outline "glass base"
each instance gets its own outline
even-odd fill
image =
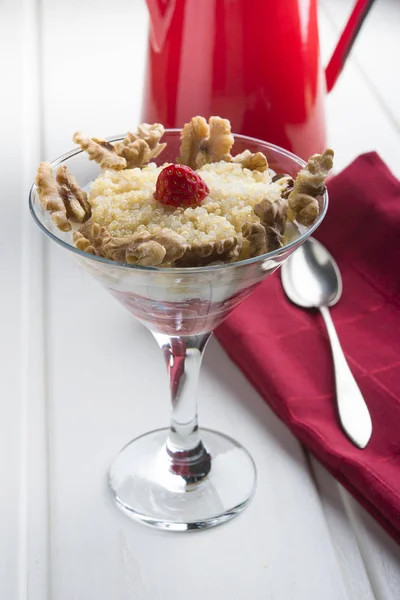
[[[221,524],[237,515],[246,507],[254,492],[256,481],[256,468],[253,460],[247,451],[232,438],[211,430],[201,429],[202,442],[211,456],[211,469],[208,475],[199,481],[191,483],[181,476],[171,472],[171,462],[166,450],[166,440],[170,429],[165,428],[153,431],[135,439],[124,447],[113,462],[109,474],[109,484],[118,507],[126,514],[133,519],[151,526],[170,531],[183,531],[205,529]]]

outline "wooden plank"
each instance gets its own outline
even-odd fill
[[[45,310],[43,289],[45,285],[43,262],[44,238],[35,225],[28,210],[28,195],[42,151],[41,61],[40,56],[40,2],[36,0],[23,0],[19,17],[24,39],[21,46],[22,60],[22,119],[23,142],[20,146],[23,150],[23,182],[22,213],[20,223],[23,238],[21,269],[22,284],[21,295],[21,395],[22,411],[21,426],[22,430],[21,451],[21,560],[20,571],[21,589],[19,598],[38,598],[45,600],[50,597],[49,584],[49,572],[48,521],[49,517],[47,467],[47,406],[45,360],[46,349],[45,344]]]
[[[26,22],[23,10],[26,5],[23,1],[4,0],[0,5],[0,69],[2,80],[0,133],[2,144],[0,167],[0,176],[2,183],[2,233],[0,237],[0,250],[2,258],[1,277],[1,296],[0,327],[1,333],[0,358],[2,366],[0,382],[0,545],[0,597],[5,598],[25,598],[26,588],[26,527],[24,461],[25,407],[21,374],[24,347],[22,333],[22,296],[26,288],[23,279],[23,240],[21,224],[24,220],[27,200],[25,140],[28,145],[31,130],[25,130],[24,66]]]

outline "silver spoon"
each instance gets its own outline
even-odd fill
[[[369,411],[358,386],[351,372],[341,347],[328,307],[335,305],[340,299],[342,292],[342,282],[339,267],[323,245],[310,237],[303,245],[293,253],[281,267],[282,285],[287,296],[293,303],[301,307],[309,308],[314,307],[319,309],[325,322],[330,341],[334,366],[338,411],[341,424],[346,434],[355,445],[361,448],[365,448],[372,434],[372,424]]]

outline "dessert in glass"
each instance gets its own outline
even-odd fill
[[[169,375],[172,410],[170,427],[142,435],[128,443],[116,457],[109,471],[109,485],[118,506],[133,519],[164,530],[182,531],[207,528],[227,521],[242,511],[250,501],[256,485],[256,469],[250,454],[237,442],[225,434],[198,427],[196,390],[203,352],[214,328],[296,249],[318,227],[327,210],[327,196],[324,181],[332,165],[333,151],[311,156],[307,163],[285,150],[262,141],[231,133],[227,119],[194,117],[182,130],[165,130],[161,124],[141,124],[137,131],[105,140],[75,133],[73,139],[80,146],[51,163],[41,163],[30,196],[30,208],[37,225],[54,241],[66,250],[144,325],[151,331],[163,354]]]

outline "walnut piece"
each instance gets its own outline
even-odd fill
[[[125,259],[128,264],[135,264],[145,266],[158,266],[163,262],[166,254],[165,248],[156,241],[151,240],[149,241],[139,241],[133,242],[126,247]]]
[[[35,182],[40,203],[43,209],[50,212],[52,220],[60,230],[66,232],[71,230],[71,222],[75,222],[82,223],[88,220],[91,214],[91,207],[87,200],[87,193],[80,189],[75,179],[64,164],[57,170],[56,179],[54,179],[51,163],[47,162],[42,162],[38,169]]]
[[[109,241],[111,237],[106,228],[101,226],[97,223],[89,221],[82,226],[77,232],[74,232],[73,237],[74,246],[80,250],[85,252],[99,256],[104,256],[103,250],[103,246]]]
[[[230,162],[231,160],[230,151],[234,142],[232,134],[229,120],[218,117],[210,117],[208,125],[206,120],[202,117],[197,116],[192,118],[190,122],[184,125],[181,136],[180,156],[176,159],[178,163],[186,165],[196,170],[206,164],[223,160]]]
[[[164,127],[158,123],[151,125],[144,123],[138,126],[138,133],[136,134],[129,132],[123,140],[114,144],[114,148],[117,154],[126,159],[126,168],[142,167],[150,161],[158,156],[166,147],[166,143],[159,144],[161,138],[164,134]]]
[[[277,183],[281,191],[281,198],[287,199],[289,195],[293,189],[294,185],[294,180],[290,175],[284,174],[277,174],[271,178],[271,183]]]
[[[138,133],[134,133],[128,132],[127,136],[121,141],[115,143],[114,145],[105,140],[97,138],[90,138],[81,132],[76,132],[73,137],[73,141],[79,145],[83,150],[87,151],[90,160],[93,160],[99,164],[101,168],[106,168],[118,170],[143,166],[156,157],[166,148],[166,143],[160,144],[159,142],[164,133],[164,127],[158,123],[151,125],[144,123],[138,126]]]
[[[105,243],[102,249],[106,258],[119,262],[149,266],[158,266],[163,262],[166,252],[164,247],[160,244],[152,240],[150,234],[133,234],[133,235],[120,238],[112,237]]]
[[[152,235],[152,239],[164,247],[166,252],[165,256],[164,263],[173,263],[182,257],[188,249],[189,246],[183,237],[170,229],[165,228],[153,234]]]
[[[323,194],[325,190],[324,182],[329,172],[333,165],[333,158],[334,154],[331,149],[327,149],[323,154],[316,154],[310,157],[305,168],[300,171],[297,176],[294,183],[294,187],[288,197],[288,203],[289,209],[287,218],[291,221],[295,220],[302,225],[311,225],[319,215],[320,207],[317,197]]]
[[[242,255],[243,253],[242,259],[258,256],[267,253],[267,239],[265,227],[260,223],[255,223],[245,222],[242,227],[242,233],[244,240]]]
[[[280,248],[284,243],[284,233],[286,228],[288,209],[287,204],[287,200],[283,198],[277,201],[272,201],[267,198],[265,198],[254,207],[254,213],[260,218],[260,222],[264,228],[266,233],[266,244],[267,252]]]
[[[99,164],[101,168],[119,170],[126,168],[126,160],[122,156],[118,156],[113,145],[109,142],[103,139],[95,138],[91,138],[79,131],[74,133],[73,138],[74,143],[78,144],[84,151],[87,151],[90,160],[93,160]]]
[[[223,240],[199,244],[194,242],[187,250],[181,258],[176,260],[173,265],[175,267],[191,267],[206,266],[219,261],[226,263],[231,262],[238,258],[242,245],[241,241],[235,236]]]
[[[136,138],[135,134],[128,133],[124,140],[115,143],[115,148],[119,156],[124,158],[126,162],[126,168],[131,168],[140,167],[148,163],[151,157],[151,152],[148,145],[144,140]]]
[[[297,193],[292,192],[292,197],[289,197],[290,207],[289,216],[289,220],[292,221],[296,220],[300,224],[307,226],[311,225],[315,221],[319,214],[320,208],[318,200],[307,194]]]
[[[239,154],[232,158],[232,162],[241,164],[243,168],[246,168],[252,170],[256,170],[262,172],[268,169],[268,164],[267,159],[263,153],[259,152],[255,153],[251,153],[249,150],[246,150],[240,154]]]

